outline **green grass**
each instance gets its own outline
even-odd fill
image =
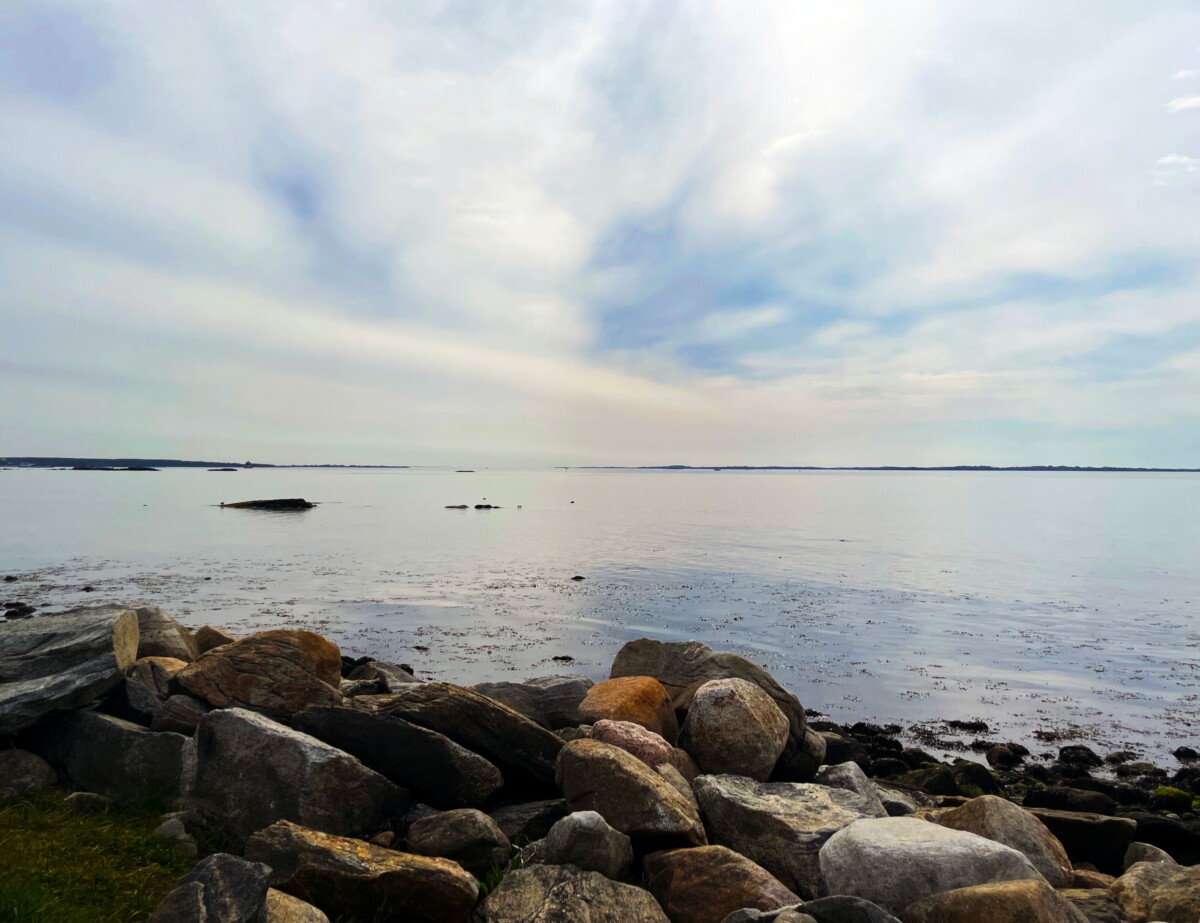
[[[0,923],[136,923],[147,920],[158,903],[195,861],[177,854],[169,843],[152,834],[159,821],[157,805],[113,810],[99,814],[74,814],[64,803],[64,792],[55,792],[0,801]]]

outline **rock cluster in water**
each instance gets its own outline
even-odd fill
[[[203,857],[162,903],[152,921],[381,921],[513,923],[581,920],[591,923],[1039,923],[1198,923],[1200,914],[1200,824],[1192,813],[1200,771],[1187,765],[1172,778],[1126,753],[1105,760],[1084,746],[1064,746],[1053,766],[1029,765],[1017,744],[989,743],[989,768],[963,759],[949,764],[899,742],[893,729],[810,720],[800,702],[758,665],[695,642],[634,641],[622,647],[603,683],[572,675],[466,686],[418,680],[405,665],[342,657],[335,644],[309,631],[276,629],[237,639],[209,625],[193,633],[153,606],[112,604],[0,625],[0,798],[67,782],[77,811],[165,795],[177,804],[157,832],[197,856],[197,833],[227,849]]]

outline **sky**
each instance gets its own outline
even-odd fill
[[[964,0],[481,2],[0,0],[0,453],[26,455],[136,456],[307,463],[527,465],[640,464],[1042,464],[1200,466],[1200,5],[1193,0]]]

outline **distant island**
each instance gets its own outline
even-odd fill
[[[781,466],[711,465],[699,466],[674,464],[669,465],[635,466],[577,466],[583,470],[651,470],[674,471],[849,471],[886,472],[890,471],[913,472],[949,472],[954,471],[977,472],[1088,472],[1180,473],[1200,473],[1200,468],[1170,468],[1146,467],[1036,465],[1022,466],[959,465],[953,466],[815,466],[809,465]]]
[[[171,459],[54,457],[27,456],[0,457],[0,467],[54,468],[61,467],[100,470],[163,468],[245,469],[264,468],[281,469],[296,468],[405,469],[411,467],[406,465],[315,464],[276,464],[251,462],[203,461]]]

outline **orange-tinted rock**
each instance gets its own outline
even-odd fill
[[[606,680],[595,685],[588,692],[579,708],[580,721],[585,724],[594,724],[603,719],[631,722],[662,736],[668,743],[674,743],[678,734],[678,725],[670,698],[665,688],[656,678],[645,676],[631,676]]]
[[[223,630],[212,626],[204,625],[195,634],[195,639],[201,654],[220,646],[235,642],[236,638]]]
[[[291,715],[309,706],[342,704],[339,690],[341,663],[338,647],[316,633],[299,630],[273,630],[259,633],[209,651],[176,675],[177,680],[187,691],[217,707],[242,707],[274,714]]]

